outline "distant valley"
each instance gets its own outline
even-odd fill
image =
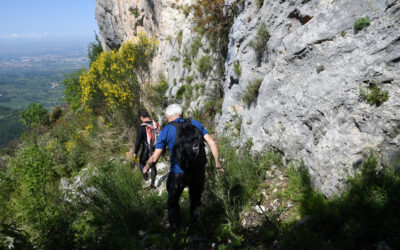
[[[64,73],[67,74],[77,69],[88,66],[88,60],[87,56],[86,45],[61,45],[58,49],[54,44],[49,46],[47,52],[44,44],[32,44],[23,48],[22,44],[18,46],[14,45],[0,44],[3,46],[10,46],[9,52],[3,47],[0,51],[0,105],[12,108],[19,109],[26,107],[30,102],[40,102],[47,108],[59,104],[62,98],[63,87],[59,85],[59,81],[64,78]],[[24,52],[22,55],[21,50]]]
[[[88,67],[87,47],[88,41],[65,41],[61,42],[55,41],[48,42],[42,41],[31,41],[25,43],[21,41],[0,41],[0,129],[1,135],[0,144],[0,148],[4,147],[10,140],[22,132],[22,126],[16,125],[18,118],[18,110],[24,109],[29,103],[42,103],[43,106],[49,109],[53,106],[62,103],[63,86],[59,83],[64,79],[64,74],[68,74],[83,67]]]

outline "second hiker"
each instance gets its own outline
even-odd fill
[[[161,129],[160,125],[156,122],[151,120],[147,111],[145,110],[139,110],[139,118],[142,123],[137,130],[137,134],[134,152],[133,157],[136,158],[140,148],[141,149],[139,159],[139,167],[143,174],[143,169],[147,161],[154,151],[156,142]],[[157,173],[156,167],[154,163],[151,167],[150,165],[151,172],[150,174],[151,182],[150,186],[155,188],[155,181]],[[143,175],[147,183],[148,181],[148,173],[144,174]]]

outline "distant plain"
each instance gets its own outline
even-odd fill
[[[84,39],[42,40],[23,41],[8,39],[0,41],[0,138],[0,148],[4,147],[12,138],[21,134],[23,130],[22,126],[16,125],[18,118],[18,111],[25,108],[30,103],[40,103],[49,110],[53,106],[61,104],[62,100],[63,87],[60,83],[64,78],[64,74],[68,74],[83,67],[88,67],[87,46],[90,40]]]

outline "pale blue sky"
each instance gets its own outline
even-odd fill
[[[60,38],[65,37],[94,37],[93,31],[98,32],[97,24],[94,16],[95,0],[0,0],[0,38],[25,38],[56,37]]]

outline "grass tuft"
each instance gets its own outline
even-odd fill
[[[260,86],[261,86],[263,80],[261,79],[256,79],[258,80],[251,81],[248,83],[246,92],[244,94],[242,99],[245,104],[249,105],[254,101],[255,101],[258,96]]]
[[[367,16],[365,17],[364,17],[357,19],[357,20],[354,25],[354,32],[357,33],[362,30],[368,27],[369,25],[370,27],[371,22],[369,17]]]

